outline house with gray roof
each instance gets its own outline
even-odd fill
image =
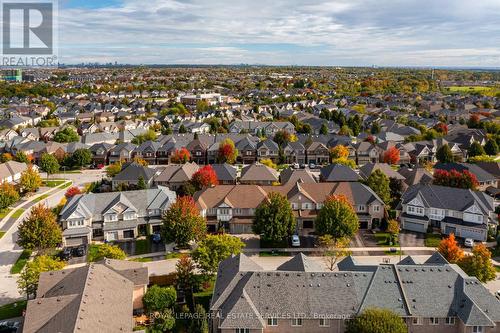
[[[120,186],[124,185],[128,187],[133,186],[137,186],[141,177],[147,187],[152,186],[154,176],[159,172],[155,169],[153,169],[139,164],[135,162],[130,162],[122,165],[122,169],[117,175],[113,177],[112,182],[112,187],[114,191]]]
[[[145,235],[149,232],[159,232],[162,223],[161,214],[169,208],[172,203],[176,201],[176,194],[167,188],[159,186],[159,188],[134,191],[111,192],[105,193],[92,193],[77,195],[68,201],[59,214],[59,220],[63,230],[63,243],[67,246],[89,243],[93,240],[104,240],[111,241],[123,239],[132,239],[141,235]]]
[[[320,182],[354,182],[361,180],[361,177],[353,170],[349,167],[345,165],[341,164],[330,164],[325,166],[320,169]]]
[[[422,264],[418,264],[410,257],[396,264],[359,265],[353,257],[347,257],[338,264],[339,271],[327,271],[318,263],[300,253],[274,270],[265,270],[243,254],[231,257],[220,263],[210,307],[211,328],[213,332],[227,333],[231,332],[312,332],[345,333],[346,322],[369,308],[381,308],[391,310],[403,318],[411,333],[489,333],[500,332],[500,303],[476,278],[470,277],[457,266],[434,256]]]
[[[402,197],[401,204],[397,207],[402,229],[425,233],[429,227],[437,229],[443,234],[454,234],[458,237],[469,238],[479,241],[486,241],[489,228],[496,230],[498,223],[493,198],[482,192],[442,186],[418,184],[409,187]]]

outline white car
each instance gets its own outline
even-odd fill
[[[466,238],[464,242],[465,247],[469,247],[470,248],[474,247],[474,240],[470,238]]]
[[[293,166],[294,169],[299,169],[300,167],[301,166],[297,163],[294,163]]]
[[[295,247],[299,247],[300,245],[300,239],[298,235],[293,235],[292,238],[292,246]]]

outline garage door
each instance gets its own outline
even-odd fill
[[[230,225],[230,229],[231,233],[236,234],[243,234],[252,233],[252,225],[250,224],[234,224],[234,223]]]
[[[403,225],[403,229],[411,231],[420,232],[424,233],[426,230],[424,229],[426,229],[424,224],[420,223],[405,221]]]
[[[483,230],[478,230],[466,229],[468,230],[461,229],[460,232],[460,236],[464,238],[471,238],[474,240],[482,241],[485,240],[485,234],[481,231]]]
[[[446,226],[445,230],[445,234],[449,235],[450,234],[452,233],[456,235],[456,227],[448,226]]]
[[[86,236],[80,237],[66,238],[66,246],[70,247],[75,246],[77,246],[88,243],[87,242],[87,237]]]
[[[368,221],[360,221],[359,224],[359,228],[362,229],[368,229]]]

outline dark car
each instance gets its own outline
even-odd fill
[[[19,322],[9,321],[4,321],[0,322],[0,333],[13,333],[17,332],[20,325]]]
[[[72,248],[66,247],[61,251],[60,256],[62,260],[66,261],[72,258]]]
[[[85,245],[81,245],[75,248],[74,249],[73,254],[77,257],[84,257],[82,256],[86,255],[86,247]]]
[[[161,242],[161,235],[158,233],[153,234],[151,236],[151,240],[155,243],[157,244]]]

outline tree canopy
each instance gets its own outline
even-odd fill
[[[358,316],[347,322],[347,326],[346,333],[408,333],[408,329],[405,323],[401,317],[392,311],[384,309],[371,308],[365,310]]]
[[[454,162],[454,157],[450,148],[448,144],[445,144],[438,148],[438,149],[436,153],[436,157],[439,162],[444,163],[449,163]]]
[[[219,144],[218,153],[217,159],[219,163],[225,163],[234,164],[236,161],[238,155],[238,151],[235,147],[234,141],[229,138],[226,138]]]
[[[390,179],[379,169],[377,169],[371,173],[366,182],[366,183],[380,198],[385,204],[390,204],[391,200],[390,191]]]
[[[22,294],[24,294],[29,298],[36,295],[37,288],[40,275],[43,272],[58,270],[64,269],[65,262],[47,255],[42,255],[34,258],[34,260],[28,262],[20,274],[17,281],[18,288]]]
[[[47,175],[54,174],[58,172],[60,167],[59,163],[57,159],[54,155],[46,153],[43,153],[41,157],[39,167],[40,165],[40,169],[47,173]]]
[[[20,180],[20,185],[23,191],[30,192],[34,192],[39,189],[42,183],[42,180],[37,170],[32,167],[34,166],[29,165],[27,169],[23,172],[22,172]]]
[[[330,235],[336,240],[344,238],[351,239],[357,232],[359,228],[359,219],[352,206],[345,196],[341,195],[334,195],[327,198],[323,204],[323,205],[318,213],[315,224],[316,230],[319,235]]]
[[[271,192],[266,199],[256,208],[252,227],[255,234],[260,234],[262,239],[273,242],[280,242],[292,235],[295,231],[295,218],[290,204],[286,197],[279,193],[275,192]]]
[[[76,132],[75,130],[70,127],[66,127],[60,131],[55,134],[53,140],[56,142],[62,143],[77,142],[79,141],[79,136]]]
[[[232,255],[236,255],[240,253],[245,244],[237,237],[225,234],[218,235],[209,235],[198,243],[198,247],[193,252],[192,256],[198,267],[204,274],[211,275],[215,274],[217,271],[219,263]]]
[[[452,233],[446,238],[442,239],[438,247],[438,251],[448,262],[453,263],[457,263],[462,260],[464,256],[464,252],[459,246],[453,233]]]
[[[179,197],[176,202],[172,204],[163,216],[163,235],[166,240],[175,242],[180,247],[187,247],[191,241],[196,241],[202,239],[206,233],[206,223],[204,218],[200,214],[192,197],[186,196],[182,197]]]
[[[17,244],[25,249],[34,250],[34,249],[39,250],[48,249],[57,247],[62,241],[62,231],[51,209],[41,204],[32,207],[29,215],[19,224],[18,231],[18,237]]]

